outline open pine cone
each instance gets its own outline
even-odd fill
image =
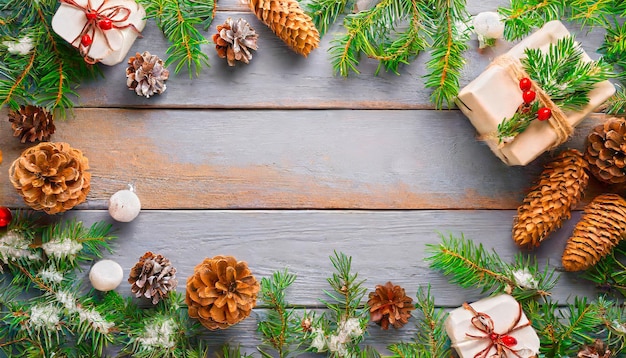
[[[171,264],[170,260],[159,254],[156,255],[151,252],[146,252],[134,266],[131,270],[128,281],[131,285],[131,292],[138,298],[143,297],[151,299],[152,303],[156,304],[162,299],[166,297],[169,292],[175,290],[178,282],[176,278],[176,270]]]
[[[599,180],[608,184],[620,184],[626,182],[626,119],[614,117],[606,120],[603,124],[596,126],[587,138],[587,144],[585,154],[585,159],[589,162],[591,173]]]
[[[213,40],[216,45],[217,54],[221,58],[226,58],[229,66],[235,66],[235,61],[241,61],[247,64],[252,59],[252,55],[250,49],[254,50],[258,49],[257,43],[258,35],[245,19],[241,18],[236,21],[229,17],[223,24],[217,26],[217,33],[213,35]]]
[[[54,214],[68,210],[85,201],[90,189],[91,174],[87,170],[89,169],[88,160],[80,150],[72,148],[68,143],[43,142],[24,151],[21,156],[14,161],[9,169],[10,181],[29,206],[36,210],[42,210],[49,214]]]
[[[163,93],[166,89],[165,81],[169,78],[169,70],[165,68],[162,60],[157,55],[151,55],[147,50],[142,54],[136,53],[135,57],[130,57],[128,61],[128,66],[126,70],[127,82],[128,88],[135,91],[137,95],[144,96],[148,98],[153,95]]]
[[[194,268],[194,274],[187,279],[186,300],[190,317],[198,319],[202,325],[211,330],[224,329],[239,322],[249,316],[256,303],[257,295],[260,289],[260,285],[250,271],[246,262],[238,261],[233,256],[217,256],[213,258],[207,258]]]
[[[400,328],[406,324],[411,316],[411,311],[415,309],[412,298],[406,295],[405,290],[399,286],[395,285],[388,281],[385,285],[377,285],[375,291],[369,294],[368,306],[370,307],[370,319],[380,325],[383,330],[387,330],[390,324],[396,329]]]
[[[30,105],[21,105],[18,111],[12,110],[8,112],[9,120],[12,124],[12,128],[14,132],[13,136],[20,138],[21,143],[40,141],[45,141],[49,140],[51,135],[55,132],[55,127],[52,113],[48,111],[44,108]]]

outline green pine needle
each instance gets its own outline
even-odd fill
[[[510,41],[518,40],[525,36],[535,29],[541,27],[545,23],[552,20],[558,20],[565,16],[565,0],[511,0],[511,4],[509,8],[501,7],[497,10],[504,18],[505,25],[504,38]]]

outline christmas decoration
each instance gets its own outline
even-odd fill
[[[48,111],[44,108],[30,105],[25,106],[21,105],[18,111],[10,110],[9,113],[9,120],[12,124],[12,128],[14,132],[14,136],[20,138],[21,143],[40,141],[48,141],[55,130],[52,113]]]
[[[0,206],[0,228],[4,228],[8,226],[11,222],[12,218],[12,214],[9,208],[2,206]]]
[[[311,51],[319,46],[320,36],[310,16],[301,9],[297,0],[250,0],[249,5],[252,12],[295,52],[306,57]]]
[[[120,222],[131,222],[138,216],[141,210],[141,203],[132,186],[131,185],[129,190],[121,190],[117,192],[110,197],[108,211],[112,218]]]
[[[128,281],[131,285],[131,291],[137,298],[144,297],[151,300],[152,304],[157,304],[161,299],[166,298],[170,291],[174,291],[177,285],[176,270],[168,259],[159,254],[154,254],[151,252],[146,252],[133,267],[130,272]]]
[[[626,182],[626,145],[626,119],[615,117],[607,119],[603,124],[596,126],[588,136],[586,145],[585,158],[589,163],[591,173],[599,180],[608,184],[620,184]]]
[[[231,256],[216,256],[212,258],[207,258],[194,268],[194,274],[187,279],[186,300],[189,307],[189,316],[198,319],[202,325],[211,330],[224,329],[239,322],[249,316],[256,303],[257,295],[260,289],[260,285],[252,274],[246,262],[237,260]]]
[[[518,208],[513,227],[513,239],[520,247],[531,248],[536,247],[554,231],[561,226],[563,221],[570,218],[572,209],[578,204],[587,186],[589,177],[587,173],[588,165],[578,150],[571,149],[562,152],[552,162],[547,163],[536,184],[525,197],[522,205]]]
[[[578,271],[585,270],[594,265],[603,257],[609,254],[622,238],[623,234],[626,230],[626,200],[616,194],[601,194],[585,207],[583,216],[576,226],[572,235],[567,242],[562,259],[563,268],[568,271]]]
[[[574,127],[589,113],[613,94],[616,88],[606,79],[612,76],[610,66],[603,62],[593,62],[574,41],[563,24],[558,21],[551,21],[532,35],[526,38],[504,55],[497,58],[486,70],[459,93],[458,105],[496,155],[508,165],[526,165],[545,151],[562,143],[568,139]],[[521,110],[520,79],[530,78],[533,84],[530,89],[536,92],[536,99],[527,111]],[[538,116],[546,121],[535,121]],[[560,71],[565,67],[569,71]]]
[[[163,93],[166,89],[165,81],[169,78],[169,70],[165,68],[162,60],[157,55],[152,55],[147,51],[142,54],[136,53],[135,57],[130,57],[128,61],[128,66],[126,70],[127,84],[128,88],[135,91],[137,95],[144,96],[148,98],[153,95]]]
[[[400,286],[394,285],[389,281],[384,285],[377,285],[375,291],[370,293],[368,303],[371,320],[380,325],[383,330],[388,329],[390,324],[396,329],[400,328],[406,324],[411,316],[411,311],[415,309],[412,298],[407,296],[404,289]]]
[[[511,295],[499,295],[468,304],[466,303],[461,307],[451,311],[445,323],[446,329],[454,347],[460,358],[470,357],[475,358],[483,358],[490,357],[494,354],[501,356],[532,357],[539,353],[540,341],[537,335],[523,311],[521,306]]]
[[[144,8],[134,0],[60,0],[61,5],[52,19],[51,26],[58,35],[78,49],[86,62],[91,64],[99,62],[108,65],[114,65],[123,61],[130,48],[145,26],[146,22],[144,18],[146,14]]]
[[[592,345],[586,345],[581,348],[576,356],[578,358],[611,358],[611,352],[603,341],[597,338]]]
[[[118,263],[112,260],[100,260],[91,267],[89,274],[89,279],[93,287],[98,290],[103,292],[114,290],[119,286],[123,279],[123,269]]]
[[[480,49],[494,45],[496,40],[501,39],[504,33],[504,23],[498,13],[489,11],[478,13],[473,19],[473,25],[474,31],[477,35]]]
[[[217,26],[217,33],[213,35],[213,41],[216,45],[217,54],[221,58],[226,58],[229,66],[234,66],[236,61],[241,61],[247,64],[252,58],[251,50],[258,50],[257,41],[258,35],[245,19],[241,18],[236,21],[229,17],[224,24]]]
[[[90,189],[91,174],[87,170],[89,169],[88,160],[80,150],[73,148],[67,143],[61,143],[43,142],[24,151],[19,158],[14,161],[9,169],[10,181],[27,204],[36,210],[42,210],[49,214],[54,214],[66,211],[85,201]]]

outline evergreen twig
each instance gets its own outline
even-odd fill
[[[504,36],[507,40],[512,41],[520,39],[535,29],[540,27],[546,22],[560,19],[564,17],[565,9],[565,0],[511,0],[511,4],[509,8],[501,7],[497,11],[504,17],[505,27]]]

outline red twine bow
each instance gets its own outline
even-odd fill
[[[132,23],[122,24],[128,20],[132,13],[131,9],[121,5],[106,7],[108,0],[104,0],[97,8],[93,8],[91,4],[91,0],[87,0],[87,6],[78,4],[75,0],[60,0],[61,3],[69,5],[79,9],[83,11],[85,15],[85,23],[79,35],[71,42],[74,46],[78,41],[78,48],[87,63],[94,64],[100,61],[89,56],[96,35],[99,34],[103,37],[109,50],[114,50],[110,42],[108,35],[112,31],[130,28],[136,32],[138,36],[141,36],[139,31]]]
[[[509,334],[531,325],[530,321],[523,325],[518,325],[521,319],[522,313],[521,305],[517,304],[519,308],[517,316],[509,327],[506,332],[500,333],[494,332],[494,323],[490,316],[484,313],[476,311],[473,307],[464,302],[463,307],[472,312],[473,316],[471,319],[471,323],[475,328],[484,333],[484,335],[474,335],[466,333],[468,337],[487,341],[487,347],[474,355],[474,358],[486,358],[491,349],[495,347],[497,353],[490,357],[501,358],[507,357],[507,352],[511,353],[516,357],[521,358],[523,357],[518,353],[522,350],[518,350],[511,348],[518,344],[516,338]]]

